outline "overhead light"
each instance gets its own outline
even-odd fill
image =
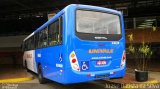
[[[154,22],[143,22],[145,23],[141,23],[144,24],[152,24]]]
[[[147,26],[145,25],[138,25],[141,27]]]
[[[155,21],[155,19],[148,19],[144,21],[149,21],[147,22],[151,21]]]
[[[151,27],[153,26],[140,26],[137,28],[144,28]]]
[[[151,26],[153,25],[149,23],[147,23],[144,25]]]
[[[143,27],[136,27],[139,28],[145,28]]]
[[[144,25],[152,25],[152,23],[142,23],[141,25],[143,26]],[[139,24],[139,26],[140,26],[140,25]]]

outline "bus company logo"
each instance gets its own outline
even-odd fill
[[[92,53],[113,53],[114,50],[112,49],[89,49],[89,51],[87,51],[91,54]]]

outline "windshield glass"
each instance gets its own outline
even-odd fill
[[[107,13],[94,11],[82,10],[77,10],[76,13],[76,31],[80,33],[84,33],[97,34],[121,34],[121,29],[119,16],[114,14]]]

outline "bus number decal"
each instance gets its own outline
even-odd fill
[[[56,67],[58,67],[62,68],[63,66],[63,64],[57,64],[56,62]]]

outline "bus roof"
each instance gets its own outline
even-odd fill
[[[113,13],[122,14],[120,13],[122,12],[111,9],[102,7],[88,5],[76,4],[71,4],[67,6],[55,15],[49,20],[45,23],[32,33],[23,40],[24,42],[26,40],[36,33],[40,31],[46,27],[50,24],[55,20],[58,18],[56,17],[58,17],[62,14],[68,9],[66,8],[70,8],[74,7],[83,9],[84,7],[84,9],[87,8],[94,9],[98,10],[112,12]]]

